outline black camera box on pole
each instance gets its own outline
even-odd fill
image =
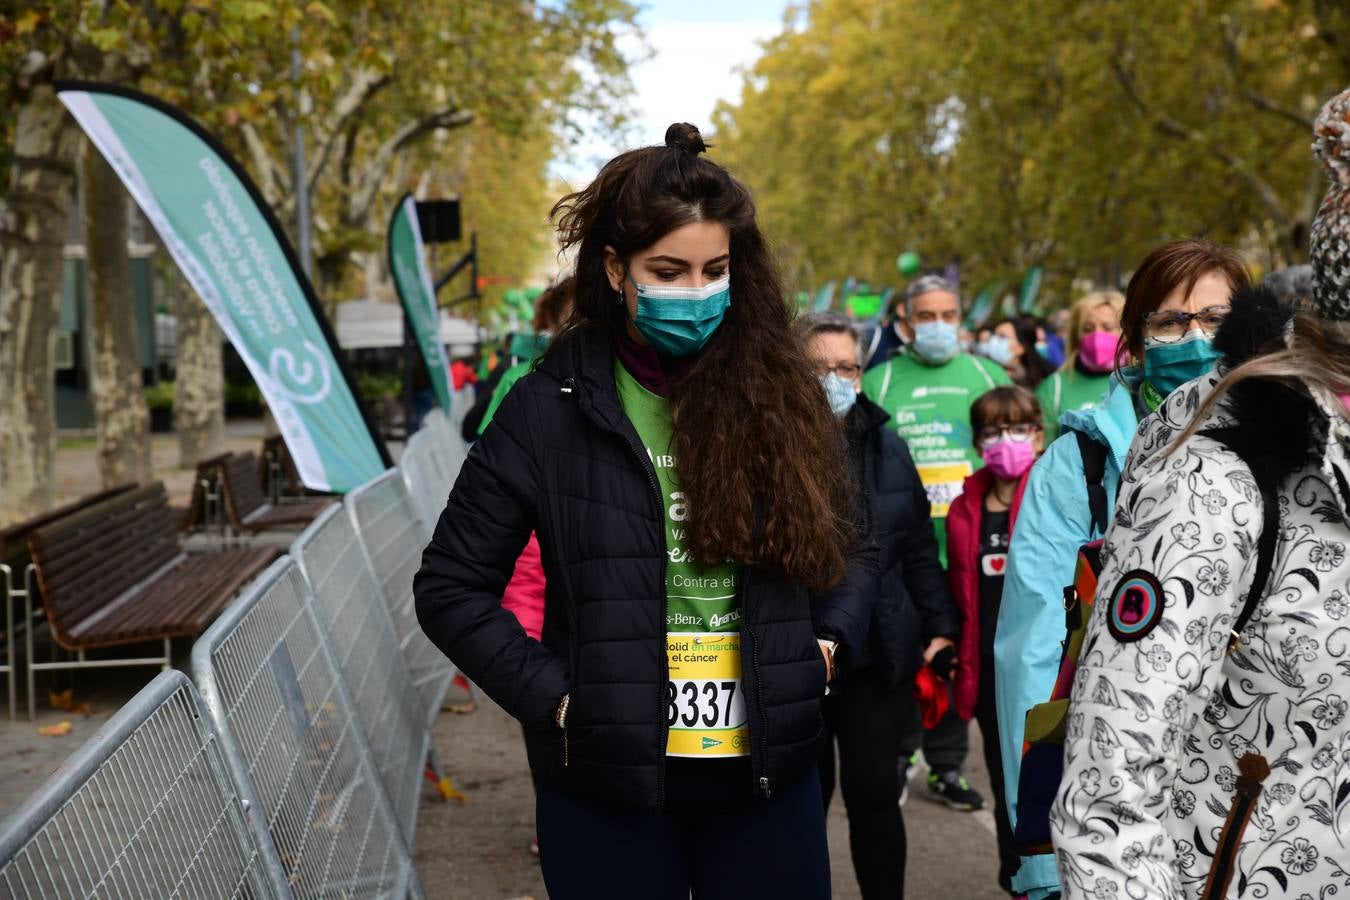
[[[420,201],[416,203],[419,226],[424,244],[437,244],[461,240],[460,200],[456,199]]]

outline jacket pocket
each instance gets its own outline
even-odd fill
[[[1258,802],[1262,789],[1262,784],[1270,774],[1269,763],[1261,754],[1247,753],[1238,762],[1239,774],[1232,806],[1222,830],[1207,880],[1201,896],[1202,900],[1219,900],[1226,896],[1236,868],[1236,859],[1242,843],[1242,837]]]

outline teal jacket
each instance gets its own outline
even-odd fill
[[[1080,430],[1109,447],[1104,479],[1109,509],[1113,508],[1126,457],[1138,424],[1135,391],[1113,376],[1111,386],[1103,401],[1090,409],[1066,411],[1060,418],[1061,435],[1033,466],[1012,539],[995,640],[995,688],[1000,742],[1010,819],[1015,828],[1025,714],[1030,707],[1049,699],[1057,676],[1065,628],[1063,588],[1072,583],[1079,546],[1104,536],[1092,527],[1082,458],[1075,436],[1066,429]],[[1016,893],[1027,893],[1036,900],[1059,886],[1053,854],[1025,857],[1011,885]]]

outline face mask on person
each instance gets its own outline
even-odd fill
[[[1104,374],[1114,369],[1119,359],[1120,335],[1115,333],[1103,331],[1095,331],[1083,336],[1079,352],[1079,358],[1088,371]]]
[[[845,378],[831,371],[820,379],[823,386],[832,411],[839,417],[845,417],[856,403],[857,393],[853,381]]]
[[[935,364],[947,363],[959,352],[959,329],[955,323],[937,321],[916,325],[914,331],[914,349],[923,360]]]
[[[719,327],[731,302],[730,276],[725,276],[701,288],[676,287],[638,284],[629,274],[637,293],[637,309],[633,324],[646,341],[661,353],[675,357],[689,356],[701,350]]]
[[[1207,373],[1222,355],[1214,346],[1210,336],[1199,330],[1192,330],[1177,342],[1165,343],[1150,339],[1145,341],[1144,364],[1144,377],[1159,392],[1165,396],[1184,384]]]
[[[1018,441],[1009,437],[1005,437],[982,448],[981,455],[986,465],[997,478],[1004,480],[1019,479],[1034,463],[1036,455],[1035,448],[1032,441]]]
[[[1007,366],[1013,362],[1013,354],[1011,348],[1011,340],[1005,336],[996,334],[990,337],[986,343],[984,355],[994,362],[1002,366]]]

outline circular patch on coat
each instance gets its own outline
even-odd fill
[[[1164,609],[1164,594],[1162,586],[1155,576],[1143,570],[1136,569],[1125,574],[1112,594],[1108,610],[1108,628],[1113,637],[1124,643],[1135,642],[1145,637],[1155,628],[1162,617]]]

